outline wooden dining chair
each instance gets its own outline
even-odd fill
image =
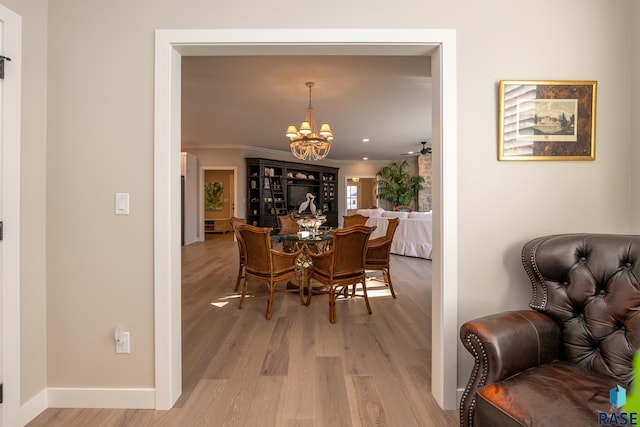
[[[363,294],[368,314],[372,313],[366,290],[365,264],[366,244],[369,237],[375,228],[362,225],[357,225],[346,228],[330,231],[333,235],[331,250],[317,254],[313,253],[308,254],[312,262],[310,278],[328,286],[329,302],[329,319],[331,323],[336,323],[336,291],[338,287],[348,291],[348,286],[358,283],[362,283]]]
[[[359,214],[355,214],[353,215],[343,216],[343,227],[349,227],[355,225],[366,225],[366,221],[367,221],[369,217]]]
[[[234,288],[234,292],[238,292],[241,279],[245,276],[243,275],[245,262],[244,256],[244,252],[241,240],[238,233],[237,228],[240,224],[246,224],[246,220],[244,218],[232,217],[229,221],[234,232],[236,238],[239,255],[239,266],[237,278],[236,283]]]
[[[299,226],[295,219],[291,215],[287,214],[285,215],[281,215],[277,216],[280,227],[279,232],[281,234],[296,234],[299,230]],[[294,242],[288,240],[284,240],[282,248],[285,252],[291,252],[295,251],[296,247]]]
[[[392,296],[395,300],[396,296],[393,286],[390,273],[390,251],[394,235],[399,223],[399,218],[389,218],[385,236],[378,237],[367,242],[365,262],[365,270],[381,271],[383,276],[384,283],[389,287]],[[352,296],[355,296],[356,287],[354,284],[352,291]]]
[[[287,214],[285,215],[281,215],[277,216],[280,227],[279,233],[284,234],[296,234],[299,230],[299,226],[295,219],[291,215]]]
[[[248,279],[267,284],[267,293],[268,297],[266,315],[266,319],[270,319],[272,314],[273,299],[277,284],[283,281],[294,279],[298,273],[296,260],[300,254],[300,250],[288,253],[273,249],[270,236],[272,229],[267,227],[257,227],[246,224],[240,224],[237,229],[242,241],[245,255],[244,276],[243,286],[238,309],[242,308],[247,292]],[[302,302],[302,281],[299,280],[300,289],[282,289],[282,291],[298,291]]]

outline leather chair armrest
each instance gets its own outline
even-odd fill
[[[506,312],[487,316],[464,323],[460,330],[460,337],[465,347],[474,357],[475,363],[460,404],[461,426],[471,426],[475,407],[476,391],[483,386],[500,381],[526,369],[549,362],[559,357],[561,340],[559,325],[546,314],[530,310]]]

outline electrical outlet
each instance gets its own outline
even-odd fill
[[[130,332],[126,331],[122,331],[116,330],[116,353],[129,354],[130,352]]]

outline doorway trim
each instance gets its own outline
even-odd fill
[[[21,328],[20,295],[21,280],[20,269],[20,198],[21,114],[22,39],[22,18],[4,6],[0,4],[0,19],[2,23],[2,41],[3,49],[0,54],[11,58],[11,63],[5,63],[5,77],[3,81],[1,114],[2,126],[2,188],[1,192],[2,204],[2,215],[1,219],[6,227],[2,244],[2,297],[1,301],[2,319],[2,374],[1,378],[4,383],[4,400],[0,422],[0,426],[22,425],[21,408],[21,361],[20,342]]]
[[[356,178],[354,177],[369,179],[374,179],[378,178],[374,175],[363,175],[349,174],[344,177],[344,182],[343,186],[345,193],[344,199],[345,201],[345,206],[344,211],[341,215],[348,215],[348,213],[350,209],[348,209],[347,197],[347,193],[346,189],[349,184],[349,179]],[[361,206],[361,207],[357,209],[366,209],[370,207]],[[374,184],[375,186],[375,182],[374,180]]]
[[[170,409],[181,393],[180,223],[180,107],[181,55],[211,55],[300,54],[302,49],[305,55],[322,53],[347,54],[382,51],[417,52],[421,49],[430,51],[434,86],[433,131],[434,187],[433,234],[432,394],[443,409],[455,409],[457,405],[457,258],[457,149],[456,32],[451,29],[428,30],[424,29],[223,29],[217,30],[157,30],[155,46],[154,167],[154,280],[156,409]]]

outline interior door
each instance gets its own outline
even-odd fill
[[[0,79],[0,221],[4,221],[3,179],[4,143],[3,137],[4,117],[4,111],[3,92],[4,88],[3,79]],[[4,330],[3,325],[3,319],[4,315],[3,311],[4,303],[4,290],[3,275],[0,273],[0,384],[4,384],[3,367],[3,355],[4,351],[3,347],[5,343],[3,334]],[[4,32],[4,22],[0,19],[0,46],[3,46]],[[0,271],[3,271],[3,254],[4,246],[0,240]],[[0,403],[0,427],[2,427],[4,415],[3,410],[3,405]],[[0,231],[3,235],[3,226]]]
[[[20,347],[21,318],[20,307],[20,128],[21,124],[22,24],[21,17],[0,3],[0,55],[10,57],[11,61],[4,61],[4,79],[0,79],[0,220],[4,223],[3,238],[0,242],[0,381],[3,385],[3,402],[0,406],[0,427],[5,426],[23,425],[21,410],[20,384],[21,380]]]

